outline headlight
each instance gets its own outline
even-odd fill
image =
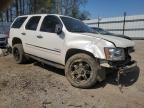
[[[104,48],[105,53],[107,60],[109,60],[113,61],[111,60],[116,61],[120,61],[125,60],[125,56],[124,49],[122,48]]]

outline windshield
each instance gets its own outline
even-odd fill
[[[93,30],[97,33],[105,35],[110,35],[113,34],[101,28],[92,27]]]
[[[69,32],[82,32],[80,33],[86,32],[91,33],[94,31],[92,29],[82,22],[76,19],[71,18],[67,17],[60,16],[62,17],[59,18],[61,18],[66,28]]]

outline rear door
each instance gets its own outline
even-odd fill
[[[37,37],[38,32],[37,29],[40,22],[41,16],[33,16],[31,17],[30,17],[28,21],[25,25],[24,29],[21,33],[23,40],[24,44],[24,48],[25,52],[26,53],[30,54],[35,55],[37,56],[39,52],[39,51],[36,46],[38,46]]]
[[[21,35],[22,37],[21,32],[22,30],[23,32],[23,27],[22,27],[26,21],[26,19],[29,17],[25,16],[24,17],[20,17],[16,18],[12,25],[11,24],[10,33],[10,37],[12,37],[8,39],[9,44],[12,46],[12,41],[13,37],[18,37],[22,38]]]

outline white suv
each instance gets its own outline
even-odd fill
[[[88,88],[93,86],[97,81],[101,81],[105,79],[106,71],[103,71],[103,67],[106,69],[110,68],[113,69],[117,69],[121,68],[123,69],[131,67],[136,63],[131,60],[130,53],[134,51],[134,42],[125,38],[117,37],[110,35],[103,35],[94,33],[93,30],[86,25],[82,22],[76,19],[66,16],[59,15],[55,14],[39,14],[35,15],[30,15],[20,16],[15,19],[11,26],[10,33],[10,37],[8,41],[10,46],[12,47],[12,52],[15,59],[18,64],[22,63],[26,61],[29,57],[37,60],[42,62],[56,67],[65,69],[65,74],[68,80],[73,86],[83,88]]]

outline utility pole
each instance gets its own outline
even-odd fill
[[[127,16],[126,12],[124,12],[124,16],[123,29],[123,36],[125,33],[125,28],[126,18],[126,14]]]

